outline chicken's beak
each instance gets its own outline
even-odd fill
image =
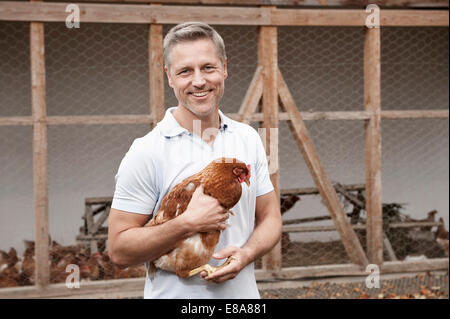
[[[250,187],[250,180],[247,178],[244,180],[248,187]]]

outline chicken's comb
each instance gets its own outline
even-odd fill
[[[250,179],[251,175],[251,168],[250,164],[247,164],[246,166],[248,170],[248,179]]]

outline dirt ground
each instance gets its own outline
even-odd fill
[[[313,282],[310,284],[295,288],[264,289],[260,289],[261,298],[266,299],[449,299],[448,273],[422,273],[412,276],[406,276],[385,280],[381,276],[379,288],[367,288],[364,281],[356,282]]]

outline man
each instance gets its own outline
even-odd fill
[[[164,59],[166,75],[178,101],[178,106],[168,109],[163,120],[146,136],[136,139],[121,163],[116,178],[116,188],[109,218],[108,251],[113,262],[124,267],[154,260],[174,249],[178,241],[188,238],[196,233],[217,230],[223,231],[210,264],[219,265],[232,254],[235,258],[228,265],[208,277],[206,273],[184,279],[178,277],[173,273],[158,269],[154,277],[147,275],[144,298],[259,298],[254,272],[254,260],[269,251],[279,240],[281,233],[281,218],[278,201],[269,177],[266,155],[260,138],[256,131],[249,126],[229,119],[219,109],[219,104],[224,92],[224,82],[227,77],[227,62],[223,40],[218,33],[207,24],[194,22],[178,25],[171,29],[164,39]],[[213,160],[223,156],[237,158],[252,166],[250,189],[243,185],[241,199],[233,209],[234,216],[229,216],[215,198],[205,195],[199,186],[195,192],[185,212],[164,224],[152,227],[143,227],[158,210],[162,200],[172,187],[184,179],[198,172]]]

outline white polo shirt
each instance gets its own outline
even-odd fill
[[[230,119],[219,110],[221,121],[221,127],[212,147],[199,137],[189,132],[178,123],[172,114],[176,107],[167,110],[164,118],[153,130],[143,137],[135,140],[123,159],[115,177],[116,185],[112,207],[127,212],[150,215],[157,212],[163,198],[173,187],[184,179],[198,172],[209,164],[212,160],[222,157],[236,158],[251,166],[250,187],[243,183],[241,199],[232,209],[235,215],[230,215],[228,222],[231,226],[222,232],[215,252],[230,246],[242,247],[250,237],[254,229],[256,197],[266,194],[274,189],[270,179],[265,151],[259,134],[250,126]],[[252,263],[246,267],[233,279],[220,284],[207,282],[198,275],[186,279],[180,278],[173,273],[158,269],[152,280],[147,274],[144,294],[144,298],[260,298],[254,275],[254,264]],[[216,260],[211,258],[209,264],[215,266],[222,264],[225,260]]]

